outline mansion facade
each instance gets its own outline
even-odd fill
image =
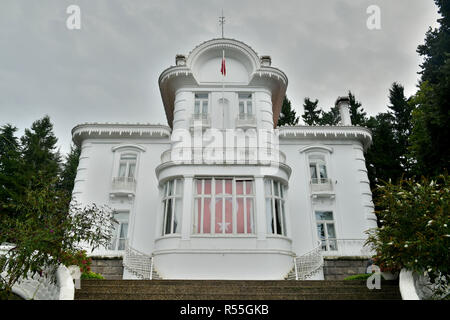
[[[371,134],[368,129],[351,125],[348,97],[339,97],[336,102],[340,110],[341,123],[336,126],[292,126],[276,127],[288,84],[287,74],[273,66],[270,56],[260,56],[245,43],[231,39],[221,38],[207,41],[197,46],[187,55],[176,55],[176,65],[163,70],[158,80],[168,125],[142,124],[81,124],[72,129],[73,142],[82,148],[73,195],[80,204],[105,204],[113,209],[116,225],[111,246],[92,252],[99,256],[124,256],[124,279],[145,278],[156,271],[162,279],[243,279],[273,280],[284,279],[291,270],[306,270],[311,279],[323,279],[320,265],[310,270],[304,264],[312,262],[301,258],[315,253],[324,256],[364,256],[365,231],[377,225],[363,152],[371,145]],[[220,67],[225,64],[226,72]]]

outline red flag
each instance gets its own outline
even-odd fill
[[[223,76],[226,76],[226,69],[225,62],[224,51],[223,53],[223,57],[221,67],[221,72]]]

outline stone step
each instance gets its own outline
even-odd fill
[[[137,294],[133,293],[127,294],[122,293],[116,294],[93,294],[78,292],[76,294],[76,300],[396,300],[401,299],[400,294],[396,294],[392,293],[388,294],[383,292],[368,294],[343,293],[335,294],[313,293],[305,294],[285,293],[269,294],[250,292],[247,294],[177,294]]]
[[[112,286],[123,287],[133,287],[162,286],[197,286],[201,287],[212,286],[210,287],[219,286],[223,287],[226,286],[258,287],[264,286],[265,287],[271,286],[278,287],[295,287],[299,288],[306,287],[353,287],[366,286],[366,281],[350,281],[316,280],[294,281],[296,280],[214,280],[82,280],[81,283],[82,287],[94,287],[101,286],[108,287]],[[381,281],[381,287],[398,287],[398,281]]]
[[[212,287],[208,286],[157,286],[139,287],[120,287],[110,286],[88,287],[81,287],[83,292],[98,294],[109,293],[114,294],[125,293],[148,294],[146,293],[177,294],[187,294],[200,292],[203,294],[218,294],[222,293],[227,294],[244,294],[250,291],[252,292],[271,293],[275,294],[280,292],[285,293],[319,293],[323,292],[330,293],[346,293],[350,292],[355,293],[369,293],[373,292],[366,287],[359,286],[351,287],[305,287],[301,288],[295,287],[272,286],[268,287],[253,287],[251,288],[243,286],[228,286],[224,287],[216,286]],[[397,287],[386,288],[382,287],[383,291],[387,293],[399,291]]]

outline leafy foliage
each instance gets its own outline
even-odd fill
[[[450,278],[450,234],[449,223],[450,177],[446,174],[440,176],[435,180],[429,180],[422,178],[419,183],[412,179],[404,179],[396,184],[388,182],[378,187],[377,209],[376,213],[382,223],[382,227],[369,232],[368,242],[372,245],[377,253],[373,262],[380,267],[382,271],[398,271],[404,268],[423,274],[428,274],[433,282],[437,279],[437,275],[441,275],[448,282]]]
[[[97,207],[95,204],[82,208],[70,199],[65,192],[55,188],[55,181],[46,182],[40,175],[33,182],[34,188],[26,190],[25,196],[21,202],[11,204],[12,209],[21,212],[21,219],[16,219],[5,215],[0,217],[0,243],[13,242],[13,248],[7,253],[7,259],[0,260],[0,272],[6,271],[9,277],[2,281],[7,291],[11,290],[12,286],[22,277],[26,278],[38,274],[44,274],[54,280],[55,272],[60,263],[74,263],[69,259],[78,259],[74,254],[82,250],[83,244],[93,249],[108,245],[112,235],[113,223],[111,211],[105,207]]]
[[[304,114],[302,116],[303,119],[306,124],[311,125],[315,125],[319,123],[320,119],[321,110],[317,110],[318,108],[318,102],[317,98],[314,102],[309,99],[311,98],[306,98],[305,97],[303,106],[304,110]]]

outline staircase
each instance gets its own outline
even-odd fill
[[[264,281],[218,280],[81,280],[81,289],[75,291],[75,300],[390,300],[401,299],[398,285],[398,281],[382,281],[380,289],[369,290],[366,286],[366,281],[324,281],[320,280],[288,281],[284,280]]]

